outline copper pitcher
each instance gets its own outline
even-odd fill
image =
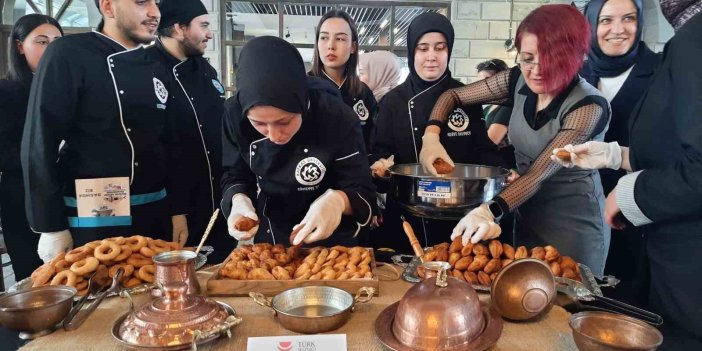
[[[191,251],[183,250],[175,250],[158,254],[153,257],[153,261],[155,266],[155,283],[165,286],[175,282],[181,282],[187,285],[186,295],[198,295],[202,292],[195,272],[195,266],[197,254]],[[162,296],[161,289],[152,289],[152,296]]]

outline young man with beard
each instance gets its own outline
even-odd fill
[[[79,246],[91,241],[113,236],[138,234],[164,238],[169,237],[170,223],[165,186],[168,180],[167,151],[174,138],[167,123],[166,110],[171,83],[168,71],[156,62],[149,60],[142,45],[154,41],[160,17],[157,1],[96,0],[103,19],[96,31],[63,38],[48,48],[35,76],[31,90],[21,150],[21,159],[26,187],[26,207],[30,227],[41,235],[38,245],[39,256],[46,262],[73,245]]]
[[[221,178],[221,134],[224,97],[224,89],[217,77],[217,72],[203,56],[208,41],[212,39],[209,18],[206,8],[200,0],[162,0],[159,5],[162,16],[158,31],[159,36],[155,44],[146,50],[149,57],[163,64],[169,71],[174,82],[169,103],[169,111],[173,111],[175,130],[178,136],[178,148],[175,157],[178,161],[176,172],[186,175],[180,184],[171,184],[172,187],[178,187],[182,199],[172,199],[172,213],[177,215],[186,214],[188,217],[180,216],[174,217],[173,226],[173,239],[192,246],[198,244],[213,212],[219,204],[221,197],[218,184]],[[235,244],[228,237],[223,218],[219,218],[209,238],[209,242],[218,246],[217,252],[226,255]]]

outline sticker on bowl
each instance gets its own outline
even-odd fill
[[[418,181],[417,196],[422,197],[434,198],[439,199],[445,199],[451,197],[451,181]]]

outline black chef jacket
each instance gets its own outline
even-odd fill
[[[114,177],[130,177],[131,217],[96,217],[97,223],[72,225],[72,228],[90,227],[107,232],[117,228],[130,228],[133,218],[138,222],[139,204],[162,202],[166,192],[167,161],[164,145],[174,139],[167,126],[166,110],[170,87],[170,76],[165,68],[158,63],[147,58],[144,48],[127,49],[117,42],[99,32],[68,35],[47,48],[32,84],[22,144],[21,157],[27,193],[27,215],[31,228],[37,232],[54,232],[66,229],[69,223],[75,223],[75,205],[70,205],[75,196],[75,180]],[[166,213],[156,213],[150,208],[149,217],[170,216]],[[63,139],[65,143],[59,154],[58,147]],[[147,236],[157,233],[141,232]]]
[[[338,87],[341,96],[345,104],[353,109],[361,124],[365,146],[368,154],[370,151],[370,143],[373,126],[377,115],[378,105],[372,92],[368,86],[364,83],[360,82],[362,89],[362,93],[357,96],[353,95],[349,89],[348,79],[345,79],[341,86],[337,86],[335,81],[324,72],[322,77],[331,82],[334,86]]]
[[[303,115],[302,125],[296,135],[286,145],[277,145],[256,131],[246,117],[242,114],[237,94],[226,101],[223,122],[223,160],[224,174],[222,182],[223,193],[222,208],[227,217],[230,211],[232,195],[243,193],[250,197],[255,205],[260,224],[255,241],[280,243],[288,246],[292,227],[303,219],[313,201],[329,189],[341,190],[348,196],[353,212],[353,217],[343,216],[340,225],[330,238],[318,244],[323,245],[331,244],[356,245],[354,236],[362,226],[369,225],[375,191],[370,175],[367,157],[363,153],[363,144],[360,124],[357,117],[351,113],[337,96],[312,87],[309,91],[309,109]],[[312,81],[318,78],[308,77]]]
[[[221,157],[221,136],[224,95],[224,88],[218,79],[216,70],[201,56],[189,58],[185,61],[181,61],[167,52],[161,41],[157,40],[154,45],[146,49],[147,55],[151,58],[162,63],[170,72],[173,83],[170,90],[169,111],[169,118],[174,118],[174,128],[177,135],[177,145],[172,156],[175,161],[173,167],[174,171],[181,175],[174,179],[183,182],[179,184],[169,184],[169,193],[172,215],[186,214],[190,234],[188,244],[196,245],[205,229],[213,212],[221,199],[218,183],[222,176]],[[232,242],[224,232],[211,234],[225,235],[228,242]],[[174,193],[180,197],[176,199]]]

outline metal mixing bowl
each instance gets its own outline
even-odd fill
[[[569,321],[575,343],[580,351],[613,351],[617,350],[640,351],[651,351],[656,350],[663,340],[663,336],[657,329],[642,321],[631,317],[613,313],[594,311],[575,313]]]
[[[77,292],[76,288],[59,285],[57,286],[43,286],[4,295],[0,299],[0,324],[10,329],[21,332],[20,338],[33,338],[50,333],[53,327],[62,321],[72,307],[73,299]]]
[[[491,286],[491,300],[494,308],[504,317],[511,320],[528,320],[547,312],[553,304],[556,296],[555,280],[549,267],[539,260],[530,258],[516,260],[501,270],[494,280]]]
[[[495,195],[499,194],[506,185],[506,180],[510,173],[509,170],[497,167],[484,166],[465,164],[456,164],[453,172],[437,177],[425,172],[420,164],[399,164],[390,168],[391,182],[390,196],[411,213],[421,217],[451,220],[457,220],[462,218],[468,210],[478,206],[482,203],[491,200]]]

